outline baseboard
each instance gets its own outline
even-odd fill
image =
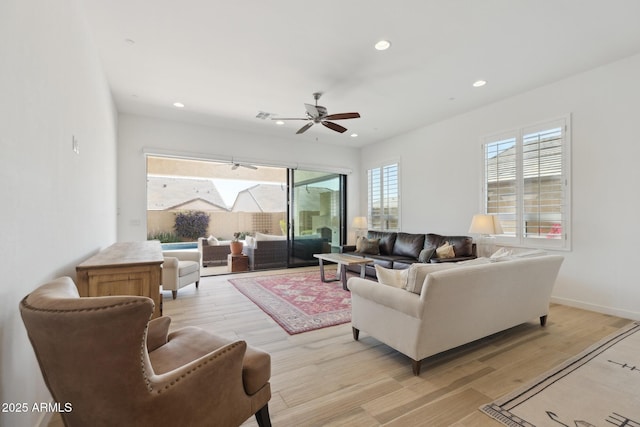
[[[615,316],[632,320],[640,320],[640,312],[621,309],[593,304],[582,301],[565,298],[555,297],[551,297],[551,302],[572,307],[583,309],[600,313]]]

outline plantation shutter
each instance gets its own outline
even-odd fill
[[[483,146],[483,165],[485,174],[484,191],[485,213],[497,215],[504,232],[500,239],[505,243],[532,247],[569,248],[570,189],[569,182],[569,143],[568,139],[569,117],[562,119],[485,138]]]
[[[368,170],[368,216],[369,228],[375,230],[387,230],[391,231],[399,229],[399,167],[397,163],[395,163],[373,168]]]
[[[493,142],[485,144],[485,154],[486,192],[486,213],[498,215],[505,235],[515,236],[517,227],[517,196],[518,192],[517,177],[517,156],[516,137],[512,136]]]

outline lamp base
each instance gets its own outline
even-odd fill
[[[489,258],[495,251],[496,245],[495,241],[496,241],[495,237],[488,235],[479,236],[477,243],[477,257],[484,257]]]

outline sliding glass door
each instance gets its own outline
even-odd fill
[[[318,265],[315,253],[337,252],[345,234],[345,176],[339,174],[242,163],[230,163],[156,156],[147,156],[147,222],[148,238],[160,240],[167,247],[203,252],[203,264],[208,275],[229,273],[227,251],[222,248],[212,248],[208,246],[227,246],[237,232],[245,245],[244,253],[251,259],[249,265],[257,270],[312,265]],[[195,234],[189,226],[185,235],[177,225],[177,217],[200,217],[202,227]],[[211,255],[216,249],[221,255]],[[180,223],[190,225],[190,220]],[[201,238],[207,238],[206,246]]]
[[[345,235],[345,198],[346,176],[338,174],[294,169],[290,169],[288,182],[289,190],[288,228],[289,244],[289,266],[318,265],[318,260],[312,255],[318,253],[338,252]]]

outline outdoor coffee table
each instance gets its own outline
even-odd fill
[[[374,260],[369,258],[357,256],[334,253],[323,253],[321,254],[314,254],[313,256],[319,259],[321,279],[323,282],[342,281],[343,289],[348,291],[347,282],[346,267],[350,265],[360,265],[361,270],[360,277],[365,278],[365,268],[366,264],[374,263]],[[324,271],[324,261],[326,261],[338,264],[338,271],[335,279],[326,279]]]

